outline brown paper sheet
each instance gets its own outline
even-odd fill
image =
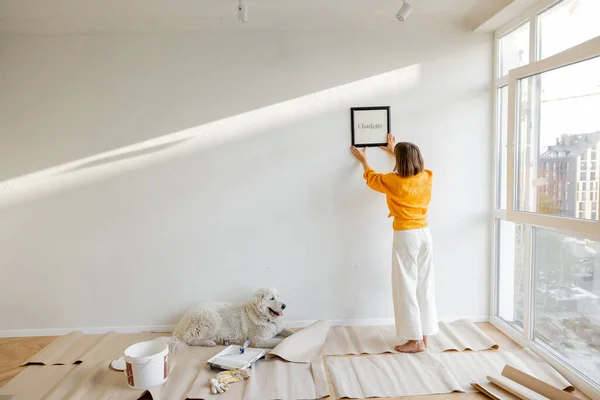
[[[88,361],[78,364],[43,366],[33,365],[28,367],[0,390],[0,394],[15,395],[17,399],[38,400],[74,400],[84,398],[89,399],[138,400],[145,392],[128,388],[123,371],[115,371],[109,367],[110,360],[94,363]],[[328,396],[329,390],[325,370],[321,359],[318,357],[308,363],[291,363],[276,359],[269,361],[259,361],[254,367],[253,376],[248,380],[230,385],[230,390],[224,394],[219,394],[219,399],[226,400],[242,399],[244,397],[262,400],[271,395],[273,399],[316,399]],[[163,386],[148,390],[154,400],[214,399],[210,391],[209,379],[215,376],[218,372],[210,370],[206,363],[209,358],[220,351],[223,347],[204,348],[200,347],[189,347],[173,355],[169,362],[169,377]],[[247,382],[254,382],[254,386],[245,395]]]
[[[573,387],[545,362],[528,350],[517,353],[494,351],[463,353],[438,353],[426,352],[415,355],[397,354],[380,356],[332,358],[327,361],[331,371],[335,376],[334,384],[349,397],[376,397],[444,393],[456,390],[473,391],[472,381],[484,386],[487,375],[499,375],[507,363],[557,388],[568,389]],[[155,339],[165,335],[157,333],[121,334],[113,332],[105,335],[85,335],[74,333],[61,337],[29,360],[26,364],[43,364],[47,366],[32,365],[1,389],[1,395],[17,395],[17,399],[74,399],[78,393],[86,392],[86,398],[104,398],[110,394],[111,398],[127,400],[139,396],[139,392],[128,388],[122,372],[114,371],[108,367],[111,360],[121,357],[125,348],[140,341]],[[330,329],[327,322],[321,321],[289,337],[276,347],[268,357],[274,360],[258,362],[256,371],[262,372],[250,387],[246,382],[234,385],[225,397],[238,398],[244,393],[251,400],[263,389],[275,396],[293,397],[300,392],[304,398],[319,398],[328,391],[327,377],[322,362],[315,362],[315,356],[322,354],[363,354],[391,352],[394,344],[394,333],[391,327],[335,327]],[[155,399],[199,399],[211,396],[208,380],[217,373],[209,370],[205,362],[224,348],[220,346],[211,348],[193,346],[183,349],[170,356],[170,376],[164,386],[151,392]],[[460,323],[449,328],[448,332],[473,331],[474,325]],[[419,377],[426,376],[433,372],[432,382],[422,382]],[[479,334],[462,334],[466,337],[475,337]],[[260,387],[261,378],[265,380],[264,387]],[[441,340],[439,350],[446,347]],[[304,377],[299,381],[295,375]],[[282,362],[278,357],[291,362]]]
[[[498,344],[496,343],[470,320],[459,320],[450,323],[440,322],[438,335],[432,336],[429,344],[431,352],[458,351],[463,351],[467,350],[476,351],[495,349],[499,348]]]
[[[38,400],[57,400],[96,399],[137,400],[141,395],[142,391],[132,389],[127,386],[123,371],[115,371],[109,368],[110,361],[93,364],[91,363],[76,365],[30,366],[0,389],[0,394],[10,394],[15,395],[17,399]]]
[[[348,398],[395,397],[440,394],[461,391],[461,387],[444,365],[437,360],[428,352],[413,354],[399,354],[353,357],[339,357],[327,359],[327,364],[335,391],[339,398]]]
[[[0,389],[0,394],[5,395],[15,395],[16,398],[21,399],[35,400],[42,399],[48,392],[71,372],[78,365],[67,365],[65,366],[53,366],[49,367],[41,366],[29,366],[1,388]]]
[[[571,384],[548,364],[528,349],[522,349],[514,352],[504,351],[458,352],[433,353],[433,356],[446,366],[456,379],[460,385],[463,391],[470,392],[476,391],[471,385],[472,382],[481,384],[487,381],[486,377],[489,375],[500,375],[505,365],[510,364],[526,372],[559,388],[572,390]]]
[[[492,383],[488,381],[484,383],[472,383],[473,387],[488,397],[494,400],[519,400],[519,398]]]
[[[300,363],[310,363],[311,359],[321,354],[329,329],[329,323],[326,321],[319,321],[297,332],[285,339],[266,355],[268,359],[278,357],[289,362]]]
[[[394,328],[387,326],[345,326],[331,328],[327,337],[323,351],[323,355],[350,355],[395,353],[394,346],[402,343],[396,337]],[[459,351],[469,350],[476,351],[497,349],[498,345],[494,341],[472,322],[468,320],[459,320],[451,323],[439,322],[440,330],[438,334],[430,338],[429,349],[432,352]]]
[[[323,363],[321,357],[316,357],[309,363],[291,363],[275,359],[267,361],[258,362],[253,368],[252,376],[247,381],[243,400],[309,400],[318,399],[329,396],[329,389]]]
[[[392,327],[366,326],[335,326],[329,330],[323,350],[323,355],[348,355],[373,354],[394,353],[394,338],[395,334]]]
[[[38,364],[47,365],[63,365],[81,362],[90,362],[95,363],[101,361],[109,360],[121,357],[125,349],[134,343],[155,339],[165,335],[160,333],[152,333],[148,332],[131,334],[120,334],[115,332],[111,332],[103,335],[85,335],[79,332],[74,332],[58,338],[44,349],[32,357],[22,365],[34,365]]]
[[[277,356],[288,361],[308,363],[315,355],[342,355],[395,353],[393,346],[397,344],[393,327],[374,327],[366,326],[329,328],[327,321],[319,321],[284,340],[270,352],[270,357]],[[79,332],[74,332],[57,339],[22,365],[59,365],[83,362],[96,362],[119,358],[127,347],[135,343],[165,336],[165,334],[147,332],[131,334],[123,334],[112,332],[102,335],[85,335]],[[440,323],[440,333],[431,339],[431,351],[463,350],[463,347],[473,350],[492,348],[496,344],[472,322],[464,320],[448,324]],[[216,354],[208,347],[207,354]]]
[[[502,371],[502,376],[503,376],[511,380],[548,398],[555,400],[575,400],[576,397],[566,392],[528,374],[507,364]]]
[[[495,375],[493,376],[487,376],[487,380],[517,397],[522,400],[547,400],[547,398],[527,388],[522,386],[515,382],[511,381],[511,380],[500,375]]]
[[[115,371],[109,367],[111,360],[99,362],[91,362],[87,359],[82,364],[75,364],[43,366],[35,365],[29,366],[20,374],[0,389],[0,394],[15,395],[17,399],[39,400],[72,400],[84,398],[93,399],[137,400],[144,392],[132,389],[127,386],[123,371]],[[169,363],[169,376],[166,383],[162,387],[149,390],[154,400],[165,399],[184,400],[189,391],[200,378],[200,372],[206,371],[211,377],[217,373],[209,370],[205,362],[224,348],[220,346],[211,348],[197,347],[189,347],[171,356]],[[239,388],[238,399],[243,392],[243,388]],[[204,381],[208,382],[208,376]]]

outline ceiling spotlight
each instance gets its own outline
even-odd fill
[[[243,2],[243,0],[239,0],[238,9],[238,20],[241,22],[248,22],[248,10],[246,6]]]
[[[412,6],[408,2],[404,1],[402,6],[399,10],[396,15],[396,18],[401,22],[403,22],[408,18],[412,11]]]

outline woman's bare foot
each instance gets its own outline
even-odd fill
[[[415,353],[422,352],[425,350],[425,346],[423,341],[421,340],[409,340],[408,342],[402,345],[395,346],[395,350],[399,352],[406,353]]]
[[[427,336],[423,336],[423,341],[425,349],[426,348],[428,348],[428,338]]]

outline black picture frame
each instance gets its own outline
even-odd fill
[[[387,146],[387,134],[390,133],[391,121],[391,110],[390,106],[376,106],[372,107],[351,107],[351,123],[352,145],[356,147],[374,147]],[[377,121],[384,125],[384,128],[378,129],[377,133],[378,137],[373,141],[361,139],[364,135],[359,132],[355,122],[360,119],[359,114],[372,112],[373,111],[377,111],[379,115],[381,111],[386,111],[386,114],[382,121]],[[385,134],[381,132],[385,130]]]

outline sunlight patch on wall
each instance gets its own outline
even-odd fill
[[[346,108],[367,102],[375,96],[391,95],[413,88],[419,84],[421,73],[420,63],[409,66],[268,106],[187,129],[109,151],[40,171],[13,178],[0,183],[0,207],[4,207],[24,201],[33,200],[83,184],[87,184],[135,169],[200,150],[226,144],[232,141],[271,130],[283,125],[314,117],[326,112]]]

